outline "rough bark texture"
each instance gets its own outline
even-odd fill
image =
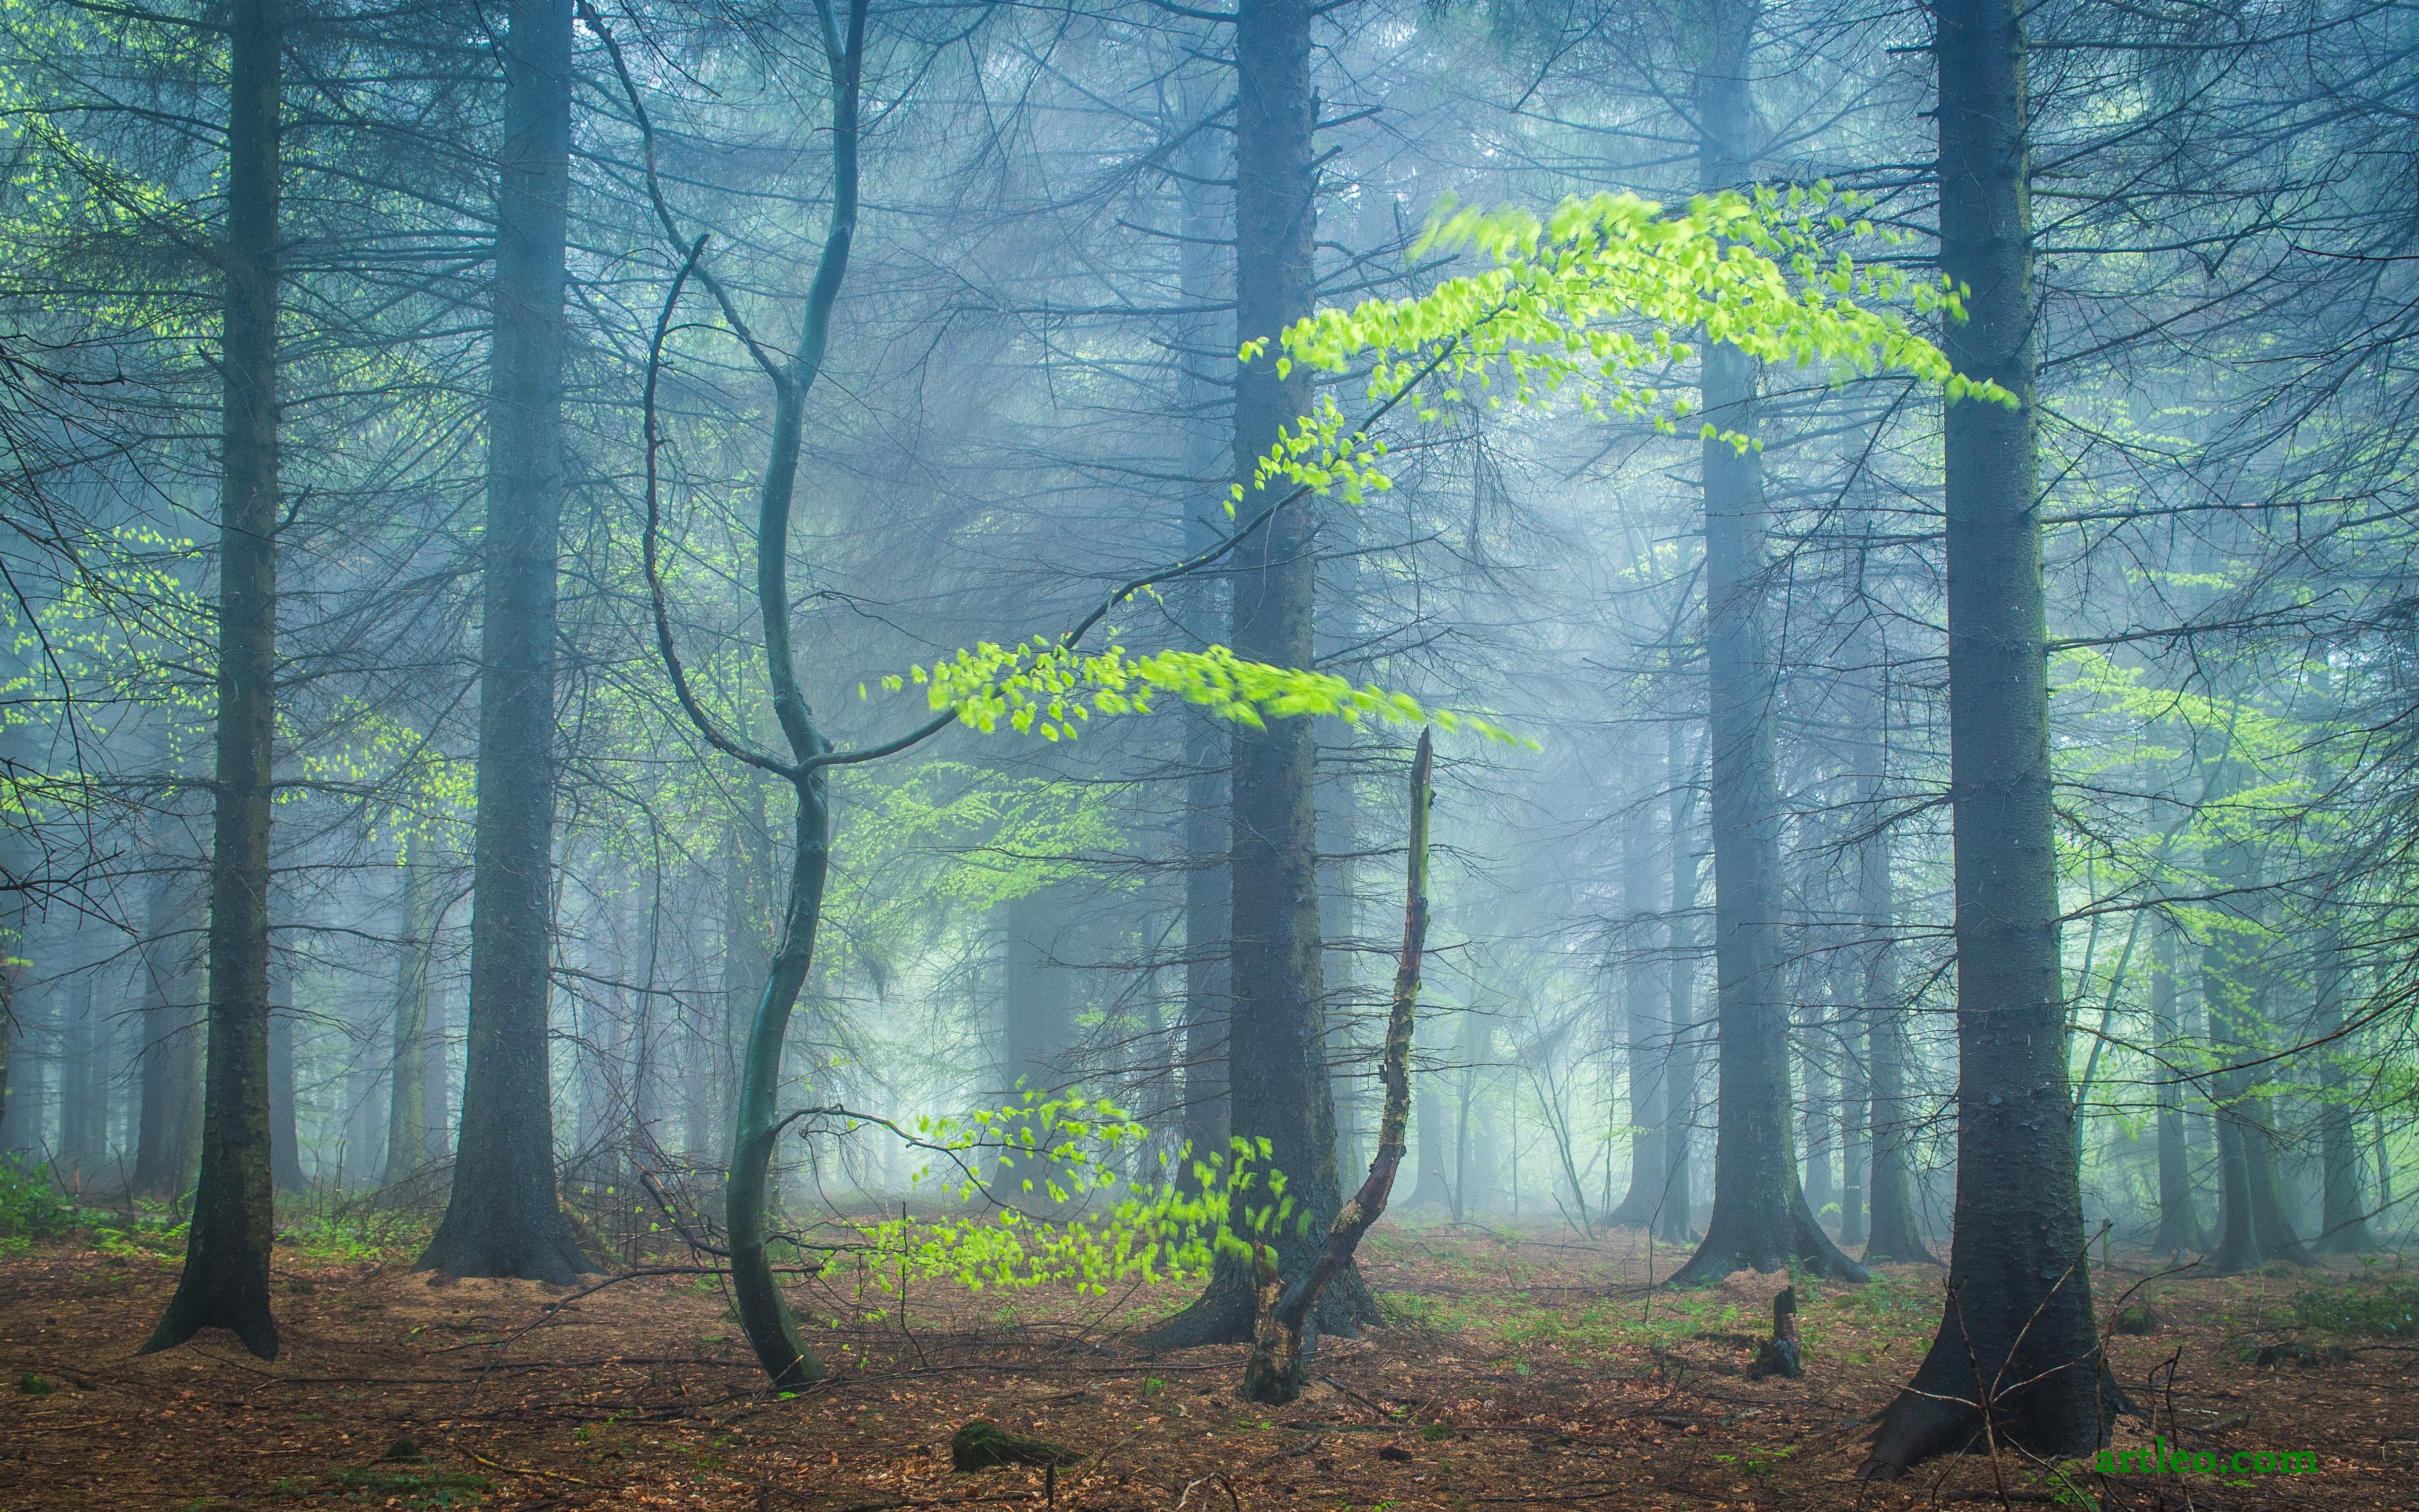
[[[1279,1271],[1288,1285],[1310,1266],[1341,1204],[1332,1090],[1326,1070],[1314,806],[1315,740],[1307,717],[1232,729],[1229,1101],[1234,1135],[1271,1140],[1271,1164],[1287,1174],[1295,1212],[1276,1242]],[[1269,337],[1313,308],[1314,130],[1309,0],[1242,0],[1237,8],[1237,298],[1239,339]],[[1283,666],[1312,666],[1316,511],[1300,504],[1281,512],[1236,553],[1230,643],[1239,656]],[[1258,1304],[1251,1264],[1223,1256],[1202,1298],[1148,1336],[1153,1349],[1250,1339]],[[1266,356],[1240,373],[1234,455],[1237,476],[1246,483],[1280,428],[1308,409],[1308,370],[1281,378]],[[1375,1307],[1355,1268],[1348,1265],[1328,1288],[1317,1307],[1320,1325],[1333,1332],[1375,1319]]]
[[[506,8],[504,124],[500,157],[481,643],[480,719],[466,1068],[457,1159],[447,1214],[419,1263],[455,1276],[516,1276],[562,1284],[593,1268],[563,1219],[557,1194],[547,1037],[552,965],[549,896],[552,861],[557,563],[563,471],[562,382],[565,226],[570,133],[571,0],[511,0]]]
[[[2176,955],[2174,932],[2162,920],[2154,920],[2149,993],[2154,1046],[2163,1062],[2155,1069],[2159,1081],[2155,1088],[2159,1222],[2151,1248],[2174,1254],[2206,1251],[2209,1242],[2196,1206],[2190,1174],[2182,1103],[2183,1085],[2172,1079],[2177,1074],[2176,1053],[2180,1047],[2176,999]]]
[[[1973,398],[1948,405],[1945,436],[1949,650],[1959,1080],[1959,1152],[1949,1307],[1914,1382],[1887,1411],[1860,1476],[1890,1480],[1930,1457],[1978,1444],[1987,1402],[1995,1442],[2050,1458],[2086,1454],[2101,1442],[2121,1400],[2097,1348],[2077,1176],[2059,942],[2033,388],[2036,345],[2027,188],[2027,118],[2022,39],[2013,0],[1942,0],[1936,9],[1943,266],[1970,289],[1967,322],[1948,325],[1944,348],[1960,373],[1995,381],[2020,400],[2016,408]]]
[[[267,1293],[274,1232],[269,1094],[269,861],[275,695],[276,532],[279,523],[276,363],[280,81],[283,39],[282,0],[234,0],[229,18],[230,99],[226,225],[221,258],[223,282],[222,471],[214,830],[209,879],[208,1033],[199,1173],[184,1268],[164,1316],[141,1352],[175,1348],[206,1327],[228,1328],[258,1358],[274,1359],[279,1341]]]
[[[1703,442],[1712,821],[1716,890],[1718,1100],[1713,1204],[1703,1242],[1671,1281],[1680,1287],[1713,1283],[1744,1267],[1768,1273],[1796,1262],[1826,1278],[1862,1281],[1864,1271],[1841,1252],[1807,1208],[1793,1150],[1788,1007],[1780,935],[1780,811],[1774,727],[1779,691],[1766,605],[1769,591],[1768,518],[1757,454],[1715,437]],[[1709,190],[1737,187],[1751,177],[1755,125],[1749,95],[1748,56],[1757,11],[1752,0],[1722,0],[1705,11],[1704,58],[1693,80],[1703,185]],[[1723,344],[1705,350],[1702,382],[1707,423],[1745,435],[1755,435],[1756,364],[1744,352]]]

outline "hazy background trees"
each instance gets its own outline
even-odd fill
[[[1535,738],[1538,751],[1448,744],[1440,771],[1427,1007],[1398,1211],[1651,1227],[1701,1273],[1946,1251],[1961,1172],[1960,995],[1979,949],[1958,858],[2034,844],[2026,980],[2080,1228],[2249,1266],[2383,1241],[2408,1228],[2411,870],[2418,815],[2409,516],[2418,12],[2300,0],[2252,15],[2051,4],[2025,11],[2029,159],[2002,186],[2029,214],[2030,310],[2005,314],[2029,379],[2035,479],[1981,468],[2039,536],[2044,770],[2024,835],[1976,841],[1951,713],[1969,722],[2023,712],[1959,659],[1955,410],[1899,378],[1830,380],[1717,352],[1667,376],[1760,452],[1481,396],[1391,431],[1397,487],[1356,507],[1329,502],[1219,571],[1119,611],[1129,645],[1238,647],[1479,710]],[[708,758],[655,661],[639,570],[639,376],[681,249],[664,237],[646,166],[731,302],[687,304],[659,389],[674,626],[717,719],[762,743],[775,712],[745,670],[759,656],[747,486],[770,419],[732,320],[764,339],[828,208],[814,10],[281,6],[273,715],[262,964],[241,1003],[287,1219],[335,1199],[416,1211],[451,1201],[434,1257],[455,1269],[563,1275],[606,1261],[633,1180],[690,1213],[716,1188],[742,1038],[777,937],[793,812],[786,787]],[[1927,274],[1973,283],[1982,342],[1989,289],[1944,241],[1932,16],[1840,4],[912,5],[874,15],[863,171],[868,207],[826,365],[803,415],[793,630],[828,688],[870,690],[817,710],[837,741],[895,733],[880,677],[981,640],[1053,628],[1134,571],[1214,540],[1240,458],[1325,385],[1348,404],[1358,375],[1237,382],[1236,342],[1320,304],[1418,290],[1445,270],[1405,255],[1431,208],[1830,178]],[[207,1020],[236,922],[209,887],[234,631],[221,484],[240,325],[223,313],[243,191],[227,168],[231,37],[217,11],[14,15],[1,277],[8,1050],[0,1144],[54,1180],[190,1211],[204,1166]],[[1365,1161],[1402,833],[1399,732],[1096,721],[1073,746],[950,734],[900,761],[832,778],[836,857],[822,948],[790,1039],[783,1105],[873,1104],[899,1116],[1080,1085],[1135,1108],[1166,1153],[1287,1122],[1286,1165],[1331,1203]],[[783,1141],[784,1199],[799,1207],[896,1200],[908,1164],[886,1135]]]

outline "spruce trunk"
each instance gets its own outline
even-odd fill
[[[276,365],[280,167],[279,127],[283,36],[282,0],[235,0],[228,21],[230,84],[226,227],[220,261],[223,281],[222,497],[214,825],[211,864],[207,1054],[198,1178],[184,1268],[165,1315],[141,1352],[175,1348],[205,1327],[226,1327],[258,1358],[274,1359],[279,1341],[268,1297],[273,1230],[269,1046],[269,894],[277,600],[275,538],[279,524]]]
[[[2060,952],[2033,383],[2036,358],[2024,48],[2013,0],[1943,0],[1936,9],[1942,264],[1965,287],[1968,320],[1948,323],[1943,346],[1959,373],[1995,381],[2017,398],[2015,407],[1972,398],[1949,402],[1945,421],[1948,616],[1959,1076],[1957,1182],[1948,1301],[1938,1334],[1911,1384],[1887,1412],[1860,1476],[1887,1480],[1938,1454],[2006,1444],[2052,1459],[2086,1454],[2102,1442],[2121,1400],[2097,1348],[2078,1183]]]
[[[558,547],[563,480],[562,399],[566,214],[570,148],[571,0],[508,0],[503,123],[499,172],[481,641],[480,718],[466,1065],[457,1158],[447,1212],[419,1264],[454,1276],[517,1276],[564,1285],[593,1266],[574,1239],[557,1199],[548,1049]]]

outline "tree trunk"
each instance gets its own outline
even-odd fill
[[[429,967],[434,931],[432,880],[425,863],[408,858],[404,864],[396,964],[396,983],[391,1033],[392,1063],[384,1180],[389,1185],[409,1179],[423,1167],[427,1141],[428,998]]]
[[[1627,921],[1626,949],[1631,957],[1622,977],[1629,1089],[1630,1174],[1628,1191],[1606,1219],[1609,1226],[1647,1227],[1656,1222],[1665,1200],[1670,1164],[1664,1153],[1664,1130],[1667,1122],[1665,1079],[1672,1033],[1664,1019],[1663,991],[1649,962],[1652,923],[1655,913],[1652,832],[1639,815],[1623,823],[1621,845],[1624,914]],[[1642,792],[1634,800],[1641,806],[1646,800]]]
[[[56,998],[54,991],[35,1000],[21,995],[12,1005],[11,1017],[0,1023],[0,1040],[8,1042],[8,1057],[13,1076],[5,1112],[0,1112],[0,1153],[13,1160],[19,1169],[29,1173],[48,1164],[50,1153],[44,1139],[48,1087],[42,1042],[43,1019],[50,1017],[50,1003]]]
[[[195,1090],[190,1087],[188,1044],[196,1035],[191,879],[180,873],[177,858],[157,850],[146,906],[146,937],[138,956],[144,999],[140,1016],[139,1094],[133,1188],[155,1196],[182,1197],[180,1149],[187,1104]]]
[[[2343,1032],[2346,977],[2342,942],[2336,930],[2323,931],[2314,964],[2317,1007],[2312,1038],[2330,1041],[2319,1049],[2320,1103],[2318,1116],[2321,1169],[2321,1230],[2313,1247],[2320,1253],[2344,1254],[2365,1253],[2377,1247],[2368,1230],[2361,1186],[2361,1149],[2352,1129],[2352,1098],[2346,1068],[2347,1045],[2332,1038]]]
[[[547,1046],[551,974],[550,895],[554,792],[556,579],[563,465],[562,407],[573,9],[570,0],[508,0],[503,129],[500,146],[481,642],[481,694],[466,1069],[457,1157],[447,1213],[419,1264],[455,1276],[516,1276],[563,1284],[593,1266],[568,1229],[557,1194]]]
[[[997,1093],[1013,1103],[1028,1090],[1048,1096],[1065,1079],[1060,1061],[1071,1027],[1066,996],[1068,986],[1053,967],[1054,949],[1065,912],[1066,891],[1049,886],[1010,900],[1002,906],[999,919],[1003,971],[1001,1009],[1002,1050]]]
[[[1410,1065],[1428,913],[1427,889],[1432,760],[1431,733],[1424,728],[1413,758],[1408,807],[1410,824],[1404,927],[1380,1064],[1384,1092],[1376,1154],[1355,1196],[1340,1207],[1318,1256],[1289,1288],[1283,1283],[1269,1246],[1254,1244],[1257,1307],[1254,1343],[1240,1395],[1246,1400],[1279,1406],[1296,1399],[1306,1376],[1302,1354],[1304,1327],[1323,1288],[1350,1262],[1358,1242],[1385,1211],[1405,1148],[1404,1138],[1410,1105]]]
[[[229,16],[230,110],[227,216],[223,246],[223,429],[214,834],[210,870],[208,1049],[198,1180],[183,1272],[165,1315],[141,1352],[172,1349],[206,1327],[227,1327],[258,1358],[274,1359],[279,1346],[267,1291],[274,1237],[269,1095],[269,896],[277,602],[275,536],[279,524],[276,367],[280,168],[279,135],[283,32],[282,0],[235,0]]]
[[[2164,920],[2154,919],[2149,995],[2155,1052],[2160,1058],[2152,1072],[2158,1079],[2155,1090],[2159,1224],[2151,1247],[2173,1255],[2207,1251],[2208,1242],[2194,1201],[2182,1106],[2182,1084],[2177,1082],[2177,1053],[2185,1045],[2179,1031],[2176,999],[2176,955],[2174,933]]]
[[[1793,1150],[1788,1007],[1780,940],[1780,812],[1774,724],[1779,691],[1765,601],[1769,591],[1768,517],[1757,453],[1711,437],[1703,443],[1717,973],[1718,1102],[1713,1204],[1704,1240],[1670,1283],[1678,1287],[1710,1284],[1744,1267],[1770,1273],[1796,1262],[1823,1277],[1861,1282],[1863,1270],[1839,1250],[1807,1208]],[[1757,13],[1753,0],[1719,0],[1706,14],[1705,60],[1692,81],[1700,138],[1701,180],[1707,191],[1740,187],[1751,179],[1756,125],[1749,94],[1749,54]],[[1749,437],[1756,433],[1756,363],[1737,347],[1718,344],[1703,350],[1702,383],[1706,422]]]
[[[1948,324],[1943,347],[1959,373],[1995,381],[2019,399],[2016,409],[1976,398],[1948,403],[1945,424],[1950,762],[1959,1060],[1958,1165],[1949,1304],[1938,1334],[1909,1388],[1887,1409],[1860,1477],[1891,1480],[1926,1458],[1975,1443],[1988,1433],[2039,1457],[2069,1458],[2098,1445],[2122,1399],[2099,1353],[2087,1266],[2069,1082],[2051,769],[2033,378],[2036,361],[2024,46],[2013,0],[1941,0],[1935,9],[1943,270],[1969,288],[1966,322]]]
[[[1868,1151],[1865,1140],[1870,1101],[1868,1062],[1861,1043],[1862,1014],[1851,1004],[1844,983],[1835,997],[1834,1022],[1841,1060],[1841,1095],[1837,1112],[1841,1174],[1840,1242],[1844,1249],[1866,1242],[1865,1184]]]
[[[276,1191],[300,1191],[309,1184],[300,1165],[297,1074],[291,971],[272,962],[269,994],[270,1010],[269,1039],[272,1185]]]
[[[1839,1104],[1835,1080],[1826,1065],[1832,1050],[1827,1031],[1834,1015],[1819,1003],[1810,1003],[1808,1026],[1803,1035],[1806,1090],[1804,1120],[1807,1147],[1804,1181],[1809,1208],[1819,1223],[1825,1210],[1838,1202],[1837,1171],[1834,1159],[1833,1135]],[[1820,983],[1820,972],[1809,973],[1813,982]]]
[[[2210,865],[2213,887],[2223,895],[2202,952],[2202,978],[2211,1049],[2226,1069],[2211,1079],[2220,1169],[2219,1233],[2211,1262],[2215,1274],[2240,1273],[2274,1260],[2305,1265],[2310,1257],[2288,1223],[2271,1103],[2259,1090],[2272,1072],[2262,1062],[2268,1052],[2271,972],[2265,954],[2277,943],[2269,918],[2261,852],[2255,837],[2232,831],[2214,841]],[[2235,762],[2222,762],[2209,796],[2222,806],[2240,784]]]
[[[1671,869],[1671,904],[1666,930],[1668,953],[1664,1029],[1670,1048],[1664,1063],[1664,1184],[1654,1231],[1656,1238],[1677,1244],[1694,1243],[1692,1144],[1699,1093],[1695,980],[1698,972],[1696,915],[1701,865],[1696,842],[1697,762],[1680,720],[1669,725],[1666,760],[1669,776],[1669,836]]]
[[[79,949],[74,981],[61,981],[63,1046],[61,1161],[65,1167],[61,1178],[79,1189],[98,1181],[107,1164],[107,1115],[109,1088],[106,1063],[107,1026],[97,1000],[95,980],[100,969],[86,949]],[[82,931],[77,931],[78,944],[83,947]]]
[[[1287,1174],[1297,1216],[1275,1244],[1279,1273],[1288,1286],[1309,1268],[1342,1202],[1325,1048],[1314,805],[1315,737],[1309,717],[1229,727],[1232,761],[1229,1103],[1234,1134],[1271,1141],[1271,1165]],[[1312,310],[1315,173],[1311,155],[1316,106],[1310,81],[1312,0],[1240,0],[1236,9],[1238,341],[1270,337]],[[1316,513],[1306,502],[1281,512],[1234,555],[1231,645],[1237,656],[1284,666],[1312,665]],[[1249,486],[1258,458],[1310,402],[1309,370],[1298,365],[1284,378],[1266,355],[1239,374],[1234,460],[1237,477]],[[1202,1298],[1148,1335],[1152,1349],[1251,1339],[1258,1303],[1251,1263],[1222,1255]],[[1348,1263],[1318,1300],[1318,1326],[1340,1333],[1377,1317],[1357,1268]]]

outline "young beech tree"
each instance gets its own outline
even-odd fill
[[[819,4],[833,94],[832,210],[792,356],[759,342],[702,258],[704,239],[686,239],[657,183],[649,184],[666,233],[687,252],[656,326],[645,388],[648,520],[642,542],[658,649],[681,707],[714,748],[790,783],[797,800],[793,857],[778,948],[747,1034],[734,1118],[726,1214],[734,1295],[744,1330],[774,1383],[792,1387],[822,1373],[780,1294],[769,1256],[766,1199],[772,1148],[785,1119],[774,1101],[788,1024],[811,964],[830,860],[830,769],[900,754],[960,721],[989,732],[1005,717],[1016,730],[1071,739],[1091,713],[1144,712],[1161,690],[1256,729],[1268,720],[1324,714],[1416,720],[1426,717],[1412,701],[1351,687],[1341,679],[1240,660],[1224,647],[1129,658],[1117,645],[1089,656],[1076,649],[1117,602],[1225,558],[1266,532],[1283,508],[1313,491],[1307,479],[1187,563],[1130,583],[1066,636],[1005,648],[988,643],[914,677],[929,687],[932,714],[903,736],[858,750],[838,751],[824,733],[796,671],[787,571],[791,513],[803,435],[805,398],[821,372],[855,228],[867,4],[856,0],[842,22]],[[764,668],[789,755],[762,752],[723,731],[695,695],[676,650],[659,557],[661,528],[655,395],[664,345],[685,286],[692,277],[704,285],[775,393],[771,448],[759,492],[755,537],[757,594],[765,640]],[[621,77],[643,132],[650,132],[639,90],[624,69]],[[1282,1167],[1260,1178],[1271,1196],[1282,1199]],[[589,19],[621,63],[600,18]]]
[[[1240,353],[1284,381],[1304,367],[1340,373],[1355,360],[1370,363],[1371,415],[1355,426],[1329,395],[1286,424],[1232,493],[1232,528],[1208,550],[1123,584],[1067,633],[1005,645],[987,642],[884,682],[890,691],[921,686],[930,716],[898,738],[842,752],[826,738],[795,670],[786,566],[806,394],[821,372],[855,228],[866,4],[856,0],[843,19],[819,6],[833,97],[831,214],[791,355],[759,340],[652,181],[656,215],[684,258],[657,321],[645,388],[648,523],[641,540],[659,653],[680,706],[713,748],[789,783],[796,796],[795,843],[780,946],[747,1041],[727,1195],[731,1265],[741,1320],[769,1377],[786,1386],[817,1373],[780,1295],[767,1252],[766,1183],[773,1143],[784,1120],[774,1101],[785,1029],[812,959],[829,859],[829,778],[833,769],[901,753],[955,723],[1072,739],[1094,714],[1148,713],[1160,697],[1202,706],[1249,730],[1313,716],[1425,721],[1508,739],[1485,721],[1427,715],[1413,700],[1321,673],[1246,659],[1224,646],[1129,655],[1109,626],[1102,650],[1084,648],[1117,605],[1282,534],[1304,499],[1339,491],[1348,503],[1390,486],[1370,424],[1408,403],[1427,418],[1504,374],[1516,403],[1540,403],[1571,386],[1587,410],[1648,417],[1666,429],[1689,404],[1665,398],[1638,375],[1687,354],[1674,332],[1698,330],[1755,358],[1865,371],[1891,367],[1981,398],[1998,395],[1956,375],[1939,350],[1870,302],[1899,300],[1923,311],[1955,306],[1954,294],[1832,256],[1828,239],[1850,232],[1846,201],[1824,189],[1703,198],[1676,217],[1627,195],[1568,203],[1547,224],[1518,210],[1447,218],[1423,241],[1423,253],[1476,248],[1496,266],[1445,282],[1425,297],[1315,312]],[[757,502],[756,580],[767,676],[788,755],[760,751],[722,730],[696,695],[676,651],[662,569],[654,396],[667,336],[688,281],[700,282],[775,393],[771,446]],[[1307,1233],[1311,1211],[1286,1199],[1282,1160],[1243,1200],[1242,1225],[1262,1240],[1290,1225]],[[650,132],[639,90],[622,77],[642,133]],[[1715,431],[1741,450],[1748,438]]]

